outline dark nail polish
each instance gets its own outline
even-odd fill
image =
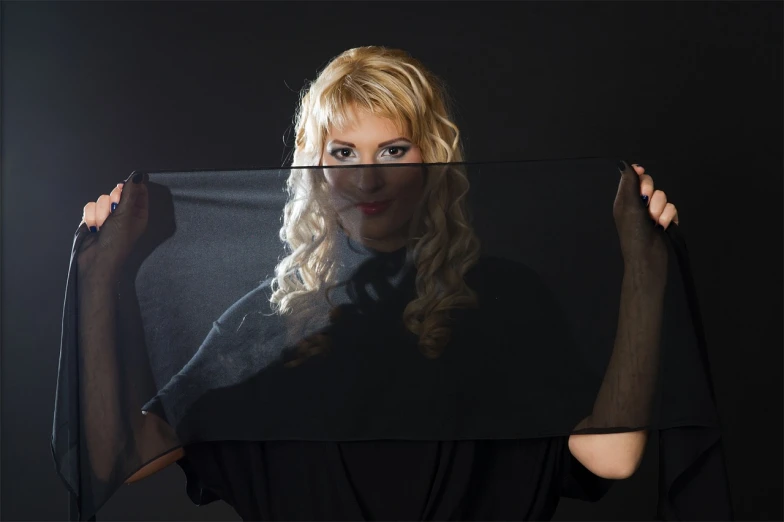
[[[133,177],[132,182],[133,180],[133,183],[137,184],[141,183],[143,176],[143,174],[141,173],[136,173]]]
[[[617,165],[617,166],[622,172],[626,170],[626,165],[624,161],[619,161]]]
[[[642,195],[641,198],[644,204],[647,206],[649,198],[647,195]]]
[[[93,233],[97,232],[97,228],[96,226],[93,226],[89,227],[90,232],[94,232]]]
[[[113,202],[112,201],[111,208],[111,212],[114,212],[116,209],[118,205],[117,203]]]

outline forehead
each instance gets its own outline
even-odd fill
[[[363,142],[383,141],[401,136],[407,137],[405,130],[388,117],[380,114],[374,114],[367,110],[351,108],[346,110],[345,119],[342,125],[333,125],[327,128],[327,139],[342,139],[356,143]]]

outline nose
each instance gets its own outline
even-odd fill
[[[364,193],[373,193],[379,191],[383,186],[383,178],[378,168],[361,168],[357,174],[356,187],[357,185],[358,190]]]

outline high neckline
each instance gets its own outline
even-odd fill
[[[406,247],[405,245],[393,251],[386,252],[377,250],[364,244],[360,241],[354,239],[349,236],[342,227],[338,226],[338,233],[344,243],[348,245],[351,250],[357,253],[383,258],[391,258],[405,257]]]
[[[339,226],[337,238],[341,246],[339,247],[344,253],[339,255],[343,260],[341,264],[353,271],[356,267],[369,262],[374,266],[378,267],[382,272],[396,281],[402,278],[407,268],[410,264],[407,246],[388,252],[379,251],[365,245],[361,242],[353,239]]]

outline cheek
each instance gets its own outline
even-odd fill
[[[415,206],[418,204],[423,193],[424,175],[419,173],[402,176],[396,181],[396,191],[398,199],[400,203],[400,210],[408,215],[413,212]]]
[[[344,209],[349,194],[348,185],[350,182],[346,173],[342,173],[329,169],[324,169],[328,171],[324,173],[324,179],[329,200],[329,204],[339,212]]]
[[[346,177],[345,173],[338,172],[337,170],[328,169],[324,169],[324,178],[329,189],[332,190],[339,190],[346,185]]]

